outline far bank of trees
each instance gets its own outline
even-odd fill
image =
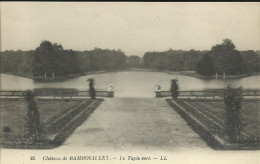
[[[33,55],[32,66],[32,72],[33,76],[45,76],[45,74],[48,76],[64,76],[69,74],[73,74],[81,72],[81,68],[79,66],[79,61],[75,54],[76,54],[75,51],[69,50],[64,50],[61,44],[52,43],[48,41],[43,41],[40,45],[40,46],[36,48],[36,50]]]
[[[241,52],[235,49],[235,46],[230,39],[224,39],[222,44],[218,44],[212,47],[211,51],[208,52],[208,54],[204,55],[203,59],[198,62],[196,71],[197,73],[205,76],[209,76],[217,73],[218,74],[236,75],[256,72],[260,72],[260,58],[258,54],[254,51],[250,50],[251,51],[241,51]]]
[[[222,44],[218,44],[212,47],[211,51],[198,51],[192,50],[188,51],[178,50],[170,50],[162,52],[146,52],[143,58],[144,66],[147,68],[162,70],[177,71],[195,71],[199,74],[205,76],[210,76],[219,73],[217,74],[235,75],[252,73],[256,72],[260,72],[260,56],[259,52],[250,50],[248,51],[239,51],[235,49],[235,46],[230,39],[224,39]]]
[[[214,63],[210,56],[211,55],[205,54],[203,58],[197,62],[196,68],[196,72],[201,75],[206,76],[210,76],[214,74],[215,72],[215,68]]]
[[[198,64],[202,67],[204,67],[204,69],[200,70],[196,70],[198,74],[207,75],[209,76],[216,73],[220,74],[235,75],[248,73],[247,64],[245,60],[243,60],[243,58],[240,52],[235,49],[235,46],[230,39],[224,39],[222,44],[218,44],[212,47],[212,48],[208,55],[203,57],[202,62],[201,60]],[[214,65],[214,69],[208,65],[210,65],[210,64]],[[209,59],[205,60],[206,57]],[[210,62],[210,61],[214,61],[215,62]],[[207,61],[209,62],[204,62]],[[206,69],[209,68],[211,69]]]
[[[43,77],[45,74],[49,77],[54,76],[66,76],[72,74],[79,74],[85,72],[104,70],[121,70],[129,68],[140,68],[175,71],[195,71],[199,74],[206,76],[214,75],[216,73],[230,75],[244,74],[256,72],[260,72],[260,51],[254,51],[250,50],[246,51],[239,51],[235,49],[235,46],[230,39],[224,39],[222,43],[213,46],[210,51],[200,51],[192,50],[188,51],[180,50],[171,50],[160,52],[146,52],[142,58],[136,55],[126,56],[122,50],[114,50],[95,48],[94,50],[86,51],[76,51],[63,49],[62,44],[52,43],[48,41],[43,41],[35,50],[27,51],[9,51],[1,52],[0,63],[1,61],[1,72],[33,76],[37,77],[38,76]]]
[[[77,52],[76,55],[79,60],[79,65],[81,69],[82,72],[94,71],[103,70],[117,70],[124,69],[126,66],[126,58],[127,58],[124,52],[119,49],[120,50],[113,50],[96,48],[93,50],[89,51]]]
[[[38,77],[44,77],[46,73],[46,77],[59,76],[66,76],[72,74],[79,74],[85,72],[103,70],[117,70],[126,68],[126,60],[127,58],[123,51],[119,50],[112,50],[96,48],[90,51],[79,51],[67,50],[63,49],[62,44],[52,43],[48,41],[42,41],[39,47],[36,48],[36,50],[28,51],[9,51],[1,52],[1,73],[8,73]]]
[[[139,56],[135,55],[130,55],[132,56],[127,56],[126,63],[127,63],[127,67],[130,68],[139,68],[143,67],[142,60],[143,59]]]
[[[22,50],[12,51],[13,50],[9,51],[1,52],[0,60],[1,66],[0,72],[5,73],[11,73],[25,75],[31,75],[32,69],[32,63],[34,51],[20,51]]]
[[[152,69],[164,70],[175,71],[190,71],[195,70],[198,61],[202,59],[203,57],[208,51],[198,51],[192,50],[188,51],[178,50],[171,50],[170,48],[170,50],[162,52],[146,52],[143,57],[143,59],[144,67]]]

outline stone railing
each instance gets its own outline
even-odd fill
[[[68,90],[64,89],[65,90],[34,90],[35,95],[38,97],[51,97],[55,98],[62,97],[60,98],[68,97],[72,98],[73,97],[90,97],[89,92],[89,91]],[[5,90],[1,90],[0,92],[0,96],[3,97],[18,97],[22,96],[25,91],[17,91]],[[99,97],[114,97],[114,91],[96,91],[96,96]]]
[[[196,97],[194,98],[203,97],[213,97],[211,98],[219,97],[223,97],[223,94],[224,90],[222,89],[214,89],[216,90],[212,90],[196,91],[179,91],[179,97]],[[244,95],[242,96],[253,97],[259,97],[260,95],[260,90],[256,90],[246,89],[247,90],[243,90],[242,94]],[[169,91],[155,91],[156,97],[169,97],[171,96],[171,92]]]

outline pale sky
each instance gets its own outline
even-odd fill
[[[1,51],[8,50],[30,50],[35,49],[40,44],[42,40],[48,40],[52,42],[61,43],[65,49],[81,50],[93,50],[95,47],[113,49],[120,49],[128,55],[142,55],[147,51],[165,51],[171,48],[176,49],[188,50],[192,49],[199,50],[210,50],[213,45],[221,43],[224,38],[230,38],[236,46],[238,50],[260,50],[260,3],[136,3],[131,3],[77,2],[6,2],[1,2]]]

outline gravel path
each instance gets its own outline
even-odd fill
[[[74,132],[59,149],[64,149],[66,150],[87,148],[89,150],[117,150],[115,151],[124,150],[156,150],[171,151],[181,149],[204,149],[210,149],[207,145],[186,123],[167,103],[164,99],[148,98],[113,98],[109,99],[106,99],[90,116],[81,126],[77,128]]]

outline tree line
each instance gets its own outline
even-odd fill
[[[245,51],[239,51],[235,49],[235,46],[230,39],[224,39],[222,44],[218,44],[213,46],[210,51],[198,51],[192,50],[188,51],[178,50],[170,50],[162,52],[145,52],[143,59],[145,67],[153,69],[175,71],[196,71],[199,75],[210,76],[216,74],[216,73],[221,74],[232,75],[247,74],[256,72],[260,72],[260,56],[259,52],[251,50]]]
[[[32,76],[37,77],[42,77],[46,75],[48,77],[52,77],[53,73],[57,76],[64,76],[72,74],[79,74],[85,72],[103,70],[113,70],[124,69],[126,66],[126,56],[123,51],[119,50],[112,50],[96,48],[90,51],[79,51],[67,50],[63,49],[62,44],[52,43],[48,41],[42,41],[39,47],[36,48],[36,50],[26,51],[9,51],[1,52],[1,73],[11,73],[15,74]]]
[[[129,68],[142,68],[175,71],[195,71],[199,74],[206,76],[210,76],[216,73],[220,74],[224,73],[228,75],[244,74],[256,72],[260,72],[260,52],[250,50],[246,51],[239,51],[235,49],[235,46],[230,39],[224,39],[222,43],[213,46],[210,51],[200,51],[192,50],[188,51],[180,50],[171,50],[160,52],[146,52],[143,57],[135,56],[137,55],[126,56],[122,50],[113,50],[96,48],[88,51],[76,51],[63,49],[61,44],[54,43],[44,40],[35,50],[27,51],[7,51],[1,52],[0,63],[1,61],[1,73],[9,73],[32,76],[38,77],[49,76],[51,77],[53,73],[57,76],[66,76],[72,74],[78,74],[92,71],[107,70],[121,70]]]
[[[175,71],[190,71],[195,70],[198,61],[202,59],[203,57],[207,52],[208,51],[198,51],[192,50],[188,51],[180,50],[174,50],[170,49],[170,50],[162,52],[146,52],[143,57],[144,67],[152,69],[164,70]]]
[[[212,75],[216,73],[221,74],[234,75],[245,74],[255,72],[259,72],[260,70],[260,62],[259,55],[258,55],[252,51],[246,51],[242,52],[242,53],[235,49],[235,46],[230,39],[224,39],[223,42],[212,47],[210,52],[207,53],[203,58],[203,59],[198,62],[196,69],[197,73],[203,75],[208,76]]]

